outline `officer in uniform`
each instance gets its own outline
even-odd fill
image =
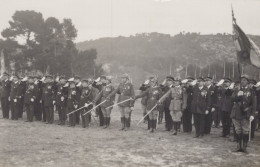
[[[224,85],[221,91],[221,103],[220,108],[222,120],[222,136],[220,137],[227,137],[225,136],[230,135],[230,129],[231,123],[230,116],[233,105],[232,96],[233,90],[230,88],[232,80],[229,78],[225,78],[224,81]]]
[[[193,99],[191,105],[191,112],[193,113],[195,130],[195,138],[202,137],[204,136],[205,124],[205,117],[209,112],[210,106],[207,106],[207,104],[210,104],[210,95],[208,95],[208,91],[207,87],[204,86],[204,79],[201,77],[200,76],[197,80],[197,85],[194,87],[193,92]]]
[[[141,105],[143,113],[143,116],[145,116],[147,111],[147,106],[146,108],[147,102],[147,96],[143,96],[145,97],[142,97],[141,101]],[[149,79],[147,80],[141,85],[139,89],[141,92],[141,94],[146,91],[149,87]],[[147,120],[148,124],[148,130],[150,129],[149,122],[150,124],[149,117],[150,116],[146,116],[144,119],[144,124]]]
[[[239,152],[246,152],[247,145],[249,138],[249,125],[250,121],[253,121],[255,115],[256,103],[256,99],[254,90],[253,90],[248,86],[249,80],[248,76],[245,75],[241,76],[241,85],[240,90],[235,90],[232,96],[232,99],[234,103],[234,106],[231,113],[232,122],[233,122],[237,134],[237,138],[238,146],[236,151]]]
[[[29,76],[28,79],[28,81],[26,85],[26,89],[24,97],[24,111],[25,111],[27,115],[27,119],[26,122],[31,122],[33,121],[34,109],[34,105],[36,97],[36,88],[34,84],[34,80],[32,76]]]
[[[180,78],[175,77],[174,83],[173,87],[168,90],[168,91],[160,101],[162,101],[167,97],[171,99],[169,108],[171,117],[173,121],[173,127],[174,127],[173,131],[173,135],[177,135],[177,132],[180,131],[181,122],[182,114],[183,110],[187,107],[184,105],[183,98],[184,94],[183,89],[180,84]]]
[[[18,118],[22,118],[24,109],[24,97],[26,89],[26,83],[28,78],[26,77],[24,77],[19,83],[17,90],[16,97],[17,101],[18,117]]]
[[[211,77],[206,77],[205,80],[205,86],[207,87],[208,91],[207,93],[210,97],[210,104],[207,104],[209,108],[209,112],[205,117],[205,134],[210,134],[213,120],[213,112],[215,112],[217,104],[217,93],[216,88],[213,84],[213,81]]]
[[[158,81],[156,77],[150,77],[149,80],[149,87],[143,92],[139,95],[134,98],[136,99],[147,96],[147,106],[146,106],[148,111],[150,111],[158,102],[158,100],[160,104],[161,102],[159,101],[162,94],[162,90],[161,89],[158,85]],[[153,133],[156,128],[157,122],[158,109],[157,107],[153,109],[149,114],[150,125],[151,131],[149,131]]]
[[[186,89],[185,93],[186,91],[187,98],[186,105],[187,103],[186,109],[184,109],[182,118],[183,122],[183,132],[191,132],[192,130],[192,120],[191,105],[193,94],[193,86],[191,84],[194,80],[195,79],[191,77],[187,77]]]
[[[59,121],[58,125],[65,125],[65,122],[67,118],[66,112],[67,100],[68,96],[68,92],[69,82],[68,84],[64,76],[60,76],[59,78],[59,82],[57,86],[56,103],[56,108],[58,112],[59,117]]]
[[[91,112],[90,110],[93,108],[94,102],[93,102],[98,93],[98,90],[95,88],[91,86],[89,86],[89,81],[87,79],[83,79],[82,82],[82,91],[80,100],[79,107],[81,107],[85,106],[85,108],[81,110],[82,127],[84,128],[89,126],[89,125],[91,118]],[[88,114],[84,114],[89,111],[90,111]]]
[[[11,115],[11,119],[14,120],[18,120],[18,113],[17,100],[16,96],[17,98],[17,92],[19,85],[19,79],[17,75],[13,75],[12,78],[11,88],[10,95],[10,99]]]
[[[35,76],[34,78],[34,82],[36,89],[36,93],[35,108],[34,113],[35,111],[35,117],[37,121],[41,121],[42,119],[42,114],[43,110],[42,101],[41,96],[42,98],[43,84],[40,80],[42,78],[39,76]]]
[[[106,101],[102,104],[101,105],[101,110],[104,117],[104,128],[107,128],[110,124],[111,117],[110,117],[113,107],[109,107],[113,105],[115,100],[115,96],[114,96],[109,99],[107,99],[107,96],[114,91],[115,88],[112,86],[112,82],[111,77],[107,76],[106,79],[101,79],[102,85],[104,85],[100,93],[99,92],[97,96],[94,101],[94,102],[99,101],[102,103],[104,101]]]
[[[133,85],[130,82],[128,74],[123,74],[121,78],[121,82],[119,85],[113,92],[108,95],[107,100],[110,100],[115,94],[119,94],[118,101],[117,101],[118,103],[131,98],[134,99],[135,94]],[[120,113],[121,113],[121,123],[122,127],[121,130],[125,130],[125,131],[129,130],[130,126],[130,115],[133,105],[133,100],[128,100],[130,101],[127,101],[118,105]]]
[[[81,77],[77,75],[74,76],[74,81],[76,85],[77,94],[77,98],[76,96],[78,103],[80,100],[81,95],[82,91],[82,88]],[[80,120],[80,112],[76,112],[76,124],[79,124]]]
[[[50,75],[45,75],[46,78],[44,86],[42,95],[44,103],[44,110],[46,113],[46,124],[52,124],[54,121],[54,112],[55,96],[54,88],[53,77]]]
[[[167,97],[164,101],[163,103],[165,116],[165,127],[166,131],[170,131],[171,130],[173,125],[173,121],[171,116],[170,113],[170,109],[169,109],[171,101],[170,97]],[[166,79],[166,85],[162,84],[161,85],[161,86],[163,93],[164,94],[170,90],[173,86],[174,78],[171,76],[167,76]]]
[[[8,119],[9,119],[9,107],[10,103],[9,100],[11,85],[11,81],[9,79],[9,74],[5,72],[4,74],[3,72],[3,75],[1,79],[2,80],[1,83],[1,90],[2,88],[1,93],[1,104],[3,116],[3,118]]]
[[[79,105],[77,90],[76,85],[73,79],[69,79],[69,87],[68,92],[67,109],[67,113],[69,113],[77,109],[78,109],[78,105]],[[69,115],[69,125],[67,126],[71,127],[74,127],[76,124],[76,113],[73,113]]]
[[[257,122],[257,115],[258,117],[257,112],[256,110],[256,116],[255,114],[256,119],[254,119],[251,123],[251,139],[254,139],[255,135],[255,133]],[[256,80],[252,79],[250,79],[249,82],[249,86],[255,93],[256,95],[256,89],[255,84],[256,86]],[[257,96],[256,97],[257,99]]]

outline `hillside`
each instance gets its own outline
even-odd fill
[[[218,78],[222,77],[224,73],[223,69],[224,63],[226,63],[225,74],[232,77],[232,68],[234,63],[235,72],[235,79],[237,75],[236,63],[232,62],[236,61],[235,50],[231,34],[203,35],[195,33],[188,33],[184,34],[182,33],[172,36],[166,34],[154,33],[144,33],[128,37],[104,38],[82,42],[77,44],[77,48],[80,50],[86,50],[92,48],[96,48],[98,53],[98,61],[103,64],[107,72],[114,75],[126,72],[130,73],[134,81],[138,83],[142,82],[143,78],[144,77],[150,74],[155,74],[162,78],[165,76],[170,74],[170,68],[173,75],[178,75],[185,76],[185,67],[188,65],[187,74],[191,76],[195,76],[201,75],[205,76],[209,74],[212,76],[214,75]],[[260,36],[249,36],[255,41],[258,46],[260,46]],[[257,76],[252,76],[256,78]]]

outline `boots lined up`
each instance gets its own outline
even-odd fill
[[[241,133],[237,135],[237,143],[238,141],[237,150],[234,152],[248,152],[246,150],[248,141],[249,139],[249,134],[243,134]]]

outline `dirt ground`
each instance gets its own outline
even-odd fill
[[[142,122],[139,126],[136,125],[142,114],[138,101],[132,116],[131,130],[126,132],[124,131],[119,131],[120,125],[120,117],[117,107],[112,110],[112,121],[109,129],[104,129],[98,126],[96,122],[92,122],[89,128],[84,129],[79,125],[73,128],[54,124],[48,125],[41,122],[34,122],[30,123],[24,122],[26,114],[24,114],[23,119],[16,121],[0,119],[0,167],[12,166],[23,167],[33,166],[38,167],[45,166],[66,167],[73,166],[77,167],[84,166],[107,166],[111,167],[122,166],[159,166],[217,166],[222,167],[241,166],[246,167],[260,166],[260,135],[257,131],[255,140],[250,143],[248,148],[249,154],[237,153],[232,152],[236,145],[235,143],[231,141],[232,137],[228,138],[220,138],[221,129],[212,128],[212,134],[198,139],[193,138],[194,132],[189,134],[183,133],[178,134],[178,136],[174,136],[164,130],[164,124],[160,124],[155,133],[150,133],[144,129],[148,126]],[[57,119],[57,113],[54,118]],[[3,116],[1,111],[0,117]]]

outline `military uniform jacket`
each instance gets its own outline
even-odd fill
[[[53,106],[53,102],[55,99],[55,93],[53,85],[53,83],[46,83],[45,85],[44,83],[42,95],[42,99],[44,102],[44,107],[51,107]]]
[[[221,111],[227,112],[231,112],[233,105],[232,96],[233,90],[229,89],[222,88],[220,95],[221,93],[221,102],[219,107]]]
[[[16,95],[16,99],[22,100],[24,98],[26,90],[26,82],[20,82],[17,89]]]
[[[68,92],[67,107],[70,108],[74,108],[74,105],[79,105],[79,100],[76,98],[80,95],[77,95],[77,91],[76,88],[69,88]]]
[[[32,82],[31,84],[29,83],[26,84],[26,89],[24,97],[24,103],[27,104],[34,104],[36,97],[36,87]],[[34,99],[34,102],[31,101],[31,99]]]
[[[64,87],[64,85],[58,85],[57,87],[56,100],[56,104],[59,105],[65,105],[67,104],[68,92],[68,87]],[[62,102],[61,100],[63,96],[64,100]]]
[[[1,92],[1,98],[8,98],[10,96],[11,86],[11,81],[7,80],[5,80],[1,82],[1,89],[2,87]]]
[[[233,106],[231,114],[231,118],[233,118],[239,120],[245,119],[249,119],[250,115],[255,116],[256,106],[256,98],[254,90],[249,88],[250,87],[244,87],[246,88],[242,88],[239,90],[235,90],[232,95],[232,101],[234,102],[234,106]],[[241,96],[239,96],[237,95],[239,91],[243,91],[243,95]]]
[[[80,100],[80,106],[84,106],[86,102],[87,104],[88,102],[88,104],[92,102],[93,102],[93,101],[98,94],[99,91],[97,91],[99,90],[93,87],[91,88],[85,87],[87,88],[82,88],[82,90]]]
[[[213,110],[212,109],[212,108],[216,108],[217,106],[217,88],[215,86],[211,85],[210,87],[207,87],[208,91],[207,93],[210,97],[210,104],[206,105],[209,107],[209,111]]]
[[[128,99],[132,97],[132,99],[135,95],[133,85],[130,83],[120,83],[118,87],[109,95],[109,99],[110,98],[116,94],[116,93],[119,94],[118,101],[117,101],[118,103]],[[118,105],[121,107],[132,107],[133,105],[133,101],[129,100],[130,101],[127,101]]]
[[[115,99],[115,95],[111,96],[108,100],[107,98],[115,89],[110,83],[109,85],[103,86],[102,91],[101,89],[100,93],[97,94],[97,96],[94,101],[99,101],[99,99],[101,99],[100,102],[104,102],[102,101],[107,100],[106,102],[101,105],[101,107],[104,107],[105,108],[110,106],[114,104]]]
[[[39,101],[43,99],[41,99],[42,97],[43,87],[43,83],[41,82],[39,82],[35,84],[36,88],[36,102],[41,102]]]
[[[16,96],[19,85],[19,84],[18,80],[15,84],[14,81],[11,85],[10,98],[11,100],[16,99]]]
[[[211,108],[208,106],[210,103],[210,96],[208,94],[208,90],[207,88],[203,86],[201,90],[198,86],[195,86],[193,90],[193,99],[191,105],[191,111],[192,113],[201,114],[205,114],[206,110],[208,110]]]
[[[178,87],[173,87],[169,90],[168,91],[164,96],[167,97],[169,97],[171,101],[170,102],[169,110],[172,111],[181,111],[185,108],[181,105],[183,105],[183,90],[181,86],[176,86]]]
[[[148,110],[150,110],[155,106],[162,95],[162,91],[160,87],[158,86],[154,86],[156,87],[152,87],[146,88],[148,89],[141,94],[137,96],[136,95],[136,99],[141,97],[145,97],[146,95],[147,99],[147,104],[146,106]]]
[[[141,90],[141,94],[145,92],[149,87],[149,86],[142,84],[140,88],[138,89]],[[147,104],[147,98],[149,97],[145,96],[143,98],[142,96],[141,103],[141,104],[146,106]]]
[[[171,100],[170,96],[166,96],[165,100],[164,100],[162,105],[163,105],[165,110],[169,110],[169,105],[170,107]],[[165,94],[170,90],[172,86],[171,87],[165,86],[161,86],[161,88],[163,92],[163,94]]]
[[[190,86],[186,88],[187,100],[187,107],[186,108],[188,112],[191,112],[191,105],[193,98],[193,88],[194,87]]]

